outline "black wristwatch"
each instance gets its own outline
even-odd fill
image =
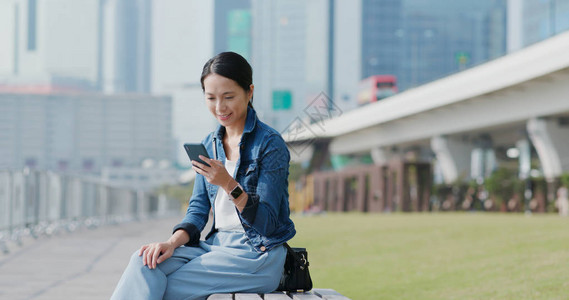
[[[240,184],[238,183],[236,187],[230,192],[230,196],[232,199],[232,200],[236,199],[243,194],[243,190]]]

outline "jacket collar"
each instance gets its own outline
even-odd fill
[[[256,125],[257,119],[256,113],[254,109],[248,106],[247,109],[247,113],[246,122],[244,128],[243,135],[252,131]],[[225,127],[221,125],[218,125],[216,131],[215,130],[215,135],[218,139],[222,140],[223,136],[225,132]]]

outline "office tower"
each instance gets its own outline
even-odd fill
[[[489,0],[481,1],[458,1],[362,0],[362,78],[377,74],[392,74],[397,76],[399,89],[404,90],[453,73],[503,55],[506,51],[506,2]]]
[[[108,93],[127,92],[148,93],[151,89],[151,78],[152,4],[151,0],[99,0],[102,12],[100,18],[100,28],[102,55],[102,86],[104,91]]]
[[[302,115],[302,110],[307,104],[305,84],[306,60],[306,2],[301,0],[287,1],[280,0],[274,1],[259,1],[253,0],[251,4],[252,8],[253,27],[252,62],[254,82],[256,87],[253,104],[257,109],[263,120],[273,126],[278,130],[283,130],[296,117]]]
[[[569,29],[569,1],[565,0],[522,0],[522,16],[521,20],[522,26],[522,44],[524,47],[540,41],[559,33]]]
[[[226,51],[232,51],[240,54],[248,60],[252,59],[251,58],[252,30],[251,0],[215,0],[214,9],[214,54]]]
[[[0,76],[3,82],[30,84],[58,84],[69,85],[70,82],[79,87],[92,89],[96,88],[99,74],[98,41],[100,4],[98,0],[69,1],[5,0],[0,5],[0,11],[2,23],[1,37],[3,45],[0,55]]]
[[[86,90],[100,90],[111,93],[124,92],[149,92],[150,85],[151,0],[87,0],[77,1],[71,0],[49,1],[25,0],[6,0],[0,2],[0,17],[2,28],[0,38],[4,42],[0,55],[0,78],[4,84],[17,85],[46,85],[63,86]]]
[[[26,167],[62,172],[99,174],[102,167],[140,167],[143,161],[149,159],[156,161],[171,161],[173,156],[171,134],[171,99],[167,97],[158,97],[128,94],[118,95],[103,95],[99,93],[38,94],[0,93],[0,121],[1,132],[0,137],[0,169],[20,169]]]
[[[361,48],[362,58],[362,64],[361,77],[364,78],[372,75],[381,74],[397,74],[399,71],[399,66],[405,55],[405,51],[402,51],[404,43],[402,38],[403,32],[403,9],[401,0],[389,1],[374,1],[364,0],[363,4],[361,24],[362,24],[362,44]]]
[[[168,0],[170,1],[153,1],[152,50],[152,93],[158,95],[172,95],[172,131],[175,141],[174,150],[177,164],[186,167],[190,167],[190,162],[183,148],[183,144],[189,142],[199,142],[210,132],[215,129],[216,121],[207,110],[204,97],[200,83],[200,78],[203,66],[207,60],[213,56],[214,26],[214,1],[207,1]]]

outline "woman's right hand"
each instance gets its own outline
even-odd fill
[[[161,263],[172,256],[173,253],[176,248],[174,244],[169,241],[165,242],[148,244],[141,247],[139,252],[139,256],[142,256],[143,265],[147,265],[151,269],[155,269],[157,265]]]

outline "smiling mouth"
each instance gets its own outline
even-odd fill
[[[225,120],[229,118],[231,116],[231,112],[230,114],[224,115],[218,115],[218,116],[221,120]]]

